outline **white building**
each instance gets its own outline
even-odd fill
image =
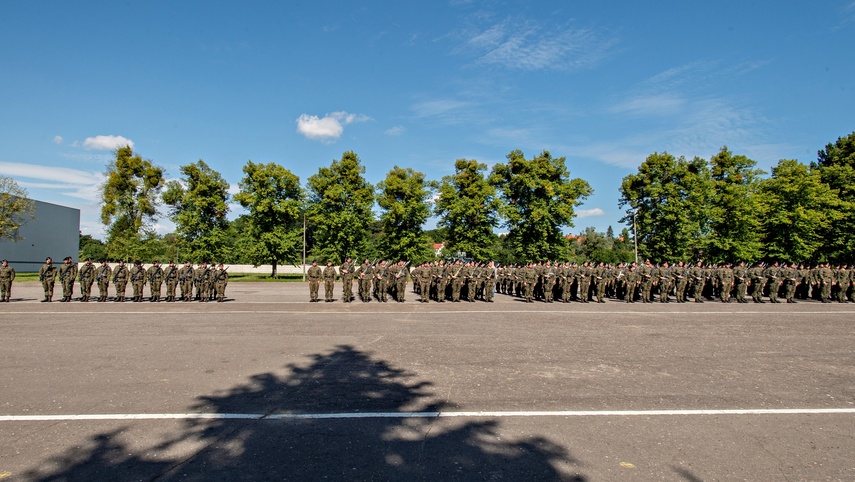
[[[0,259],[7,259],[11,267],[20,272],[31,272],[38,271],[46,257],[50,256],[56,265],[61,264],[63,258],[70,255],[76,264],[78,260],[79,246],[80,210],[39,201],[34,201],[35,205],[34,217],[20,227],[18,234],[21,239],[17,241],[7,240],[0,241]]]

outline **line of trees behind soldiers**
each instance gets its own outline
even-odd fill
[[[310,258],[339,262],[347,256],[411,260],[416,263],[434,258],[433,242],[445,242],[445,253],[464,252],[475,259],[493,259],[504,263],[543,260],[622,262],[633,260],[633,226],[637,234],[639,255],[655,260],[701,260],[716,262],[739,260],[838,261],[855,259],[855,132],[820,150],[817,161],[807,165],[794,160],[781,160],[768,177],[751,159],[723,149],[709,160],[677,158],[667,153],[652,153],[634,174],[624,177],[620,190],[625,227],[617,238],[610,227],[606,234],[588,228],[575,243],[564,237],[563,230],[574,225],[575,209],[593,192],[587,181],[571,177],[564,157],[555,158],[546,150],[529,160],[517,149],[491,169],[475,160],[458,159],[453,174],[436,181],[410,168],[394,167],[376,187],[365,179],[365,168],[352,150],[308,178],[306,185],[283,165],[246,162],[238,193],[231,197],[227,180],[201,160],[180,167],[181,180],[165,181],[164,170],[125,147],[117,150],[102,188],[101,219],[107,227],[106,244],[85,236],[80,255],[124,260],[163,258],[274,265],[301,263],[304,216],[307,224],[306,243]],[[152,230],[161,203],[176,226],[175,232],[159,238]],[[232,199],[248,211],[233,221],[226,219]],[[422,229],[431,215],[438,217],[437,230]],[[494,234],[499,227],[508,230],[504,237]]]

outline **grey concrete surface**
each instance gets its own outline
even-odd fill
[[[21,282],[13,287],[13,303],[1,304],[0,416],[106,414],[301,414],[482,411],[598,411],[714,409],[855,409],[855,304],[623,304],[526,304],[498,294],[495,303],[417,303],[411,292],[406,303],[308,303],[308,286],[300,283],[231,283],[227,303],[39,303],[40,286]],[[678,412],[666,415],[611,415],[293,420],[106,420],[0,421],[0,480],[790,480],[855,480],[855,413],[685,415]]]

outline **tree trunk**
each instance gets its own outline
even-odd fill
[[[272,275],[271,275],[274,279],[278,277],[277,267],[277,263],[276,260],[273,260],[272,265]]]

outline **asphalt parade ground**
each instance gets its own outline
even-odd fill
[[[855,304],[724,304],[526,303],[498,293],[494,303],[419,303],[411,291],[405,303],[308,303],[308,286],[301,283],[230,283],[226,302],[40,303],[41,289],[37,283],[16,283],[10,303],[0,305],[0,441],[0,480],[855,480]]]

